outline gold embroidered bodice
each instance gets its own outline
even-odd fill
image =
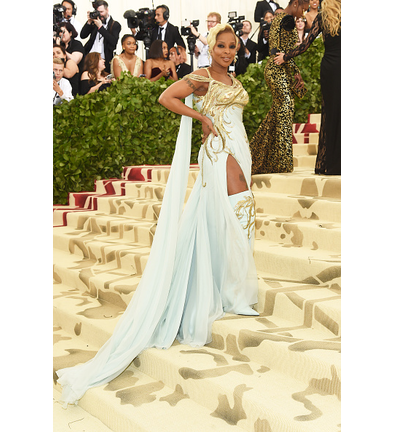
[[[208,77],[203,76],[192,73],[183,77],[184,81],[189,79],[200,82],[206,82],[210,84],[207,93],[203,96],[195,96],[195,100],[198,106],[198,109],[201,114],[209,116],[214,120],[214,124],[221,119],[226,108],[233,106],[243,108],[248,103],[249,99],[248,93],[244,89],[239,81],[231,75],[232,83],[230,86],[212,78],[207,67],[206,70],[208,74]]]
[[[230,136],[233,124],[232,123],[238,120],[242,123],[242,115],[244,107],[249,101],[248,93],[244,89],[241,83],[231,75],[232,84],[228,85],[212,78],[207,67],[208,77],[203,76],[192,73],[185,76],[183,79],[209,83],[207,93],[203,96],[198,96],[194,95],[194,99],[197,111],[211,119],[220,139],[222,145],[213,150],[212,142],[214,137],[211,133],[204,144],[207,156],[213,161],[213,156],[222,151],[232,153],[226,146],[227,140],[232,139]]]

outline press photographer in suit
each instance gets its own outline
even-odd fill
[[[152,31],[151,37],[153,41],[159,39],[164,40],[167,44],[169,50],[176,45],[186,48],[185,44],[183,40],[177,27],[168,22],[170,13],[169,8],[165,5],[161,5],[156,7],[155,14],[155,19],[156,23]]]
[[[110,72],[110,63],[114,55],[118,41],[121,29],[121,25],[110,16],[107,1],[98,1],[93,3],[94,11],[99,13],[99,17],[93,18],[89,17],[92,12],[87,12],[88,19],[81,31],[81,39],[90,36],[88,42],[84,46],[86,54],[93,52],[98,52],[105,60],[105,69]]]
[[[255,63],[256,63],[257,43],[256,43],[249,38],[249,34],[251,33],[252,29],[252,25],[250,21],[246,20],[243,20],[242,34],[240,38],[243,43],[244,43],[245,49],[245,56],[248,64]]]
[[[280,7],[280,5],[270,0],[264,0],[262,1],[258,1],[256,4],[254,15],[254,21],[256,22],[260,22],[261,18],[263,18],[267,10],[274,14],[275,10]]]

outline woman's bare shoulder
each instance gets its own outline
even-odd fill
[[[191,72],[193,73],[191,73],[187,75],[191,78],[189,79],[193,79],[193,76],[196,75],[206,78],[210,78],[209,77],[208,71],[204,68]]]

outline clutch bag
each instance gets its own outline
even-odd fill
[[[304,97],[308,90],[304,84],[303,87],[297,88],[296,87],[296,83],[295,81],[292,85],[291,89],[294,95],[295,95],[300,99],[302,99]]]

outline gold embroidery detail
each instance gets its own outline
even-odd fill
[[[246,196],[244,200],[239,201],[234,208],[235,213],[237,217],[240,221],[242,225],[243,229],[247,229],[248,237],[250,240],[255,223],[255,207],[254,198],[251,196]],[[242,223],[244,216],[247,216],[247,220],[245,225]]]
[[[227,109],[233,109],[236,107],[243,108],[248,103],[249,99],[248,93],[245,91],[240,82],[231,75],[232,85],[225,84],[212,78],[208,69],[206,69],[209,76],[206,77],[192,73],[182,78],[185,80],[194,80],[200,82],[207,82],[209,85],[207,92],[204,96],[195,96],[196,103],[202,103],[201,108],[198,108],[199,112],[212,120],[215,128],[218,133],[220,144],[219,148],[213,148],[214,135],[210,134],[203,145],[204,153],[212,163],[217,162],[219,153],[225,152],[234,156],[230,149],[226,145],[226,139],[231,140],[230,132],[225,127],[232,128],[231,122],[225,120],[224,116]],[[206,185],[203,180],[203,171],[202,173],[202,183],[204,188]]]

